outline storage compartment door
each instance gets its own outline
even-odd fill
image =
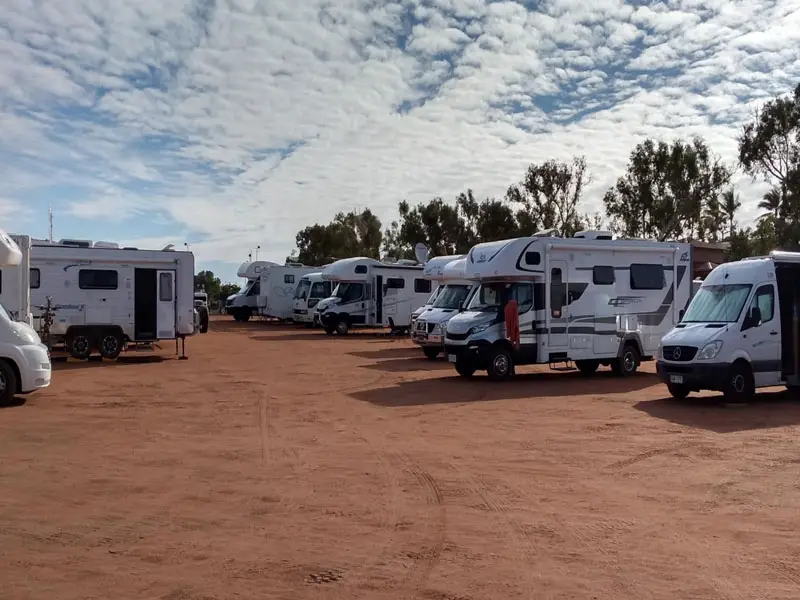
[[[175,338],[176,330],[176,305],[175,282],[175,271],[158,271],[158,287],[157,330],[159,339],[171,339]]]

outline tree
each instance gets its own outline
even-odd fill
[[[508,239],[519,236],[519,227],[513,210],[509,204],[499,200],[488,198],[479,203],[475,198],[471,189],[458,196],[456,202],[465,220],[467,235],[466,245],[470,248],[478,243]]]
[[[315,224],[307,227],[296,234],[297,253],[286,259],[292,262],[300,262],[307,265],[323,265],[338,259],[356,256],[364,256],[378,258],[382,239],[381,222],[368,208],[360,212],[338,213],[328,225]]]
[[[241,288],[238,284],[232,283],[226,283],[221,285],[218,300],[223,303],[228,297],[239,292]]]
[[[724,214],[719,199],[723,189],[730,182],[731,172],[711,151],[703,139],[696,136],[689,144],[677,139],[669,144],[648,139],[637,145],[631,154],[625,175],[619,178],[615,186],[607,191],[603,201],[613,229],[629,237],[654,238],[661,241],[678,238],[717,239],[724,221]]]
[[[412,208],[405,200],[398,204],[399,221],[394,221],[384,235],[383,253],[396,259],[405,258],[414,258],[414,247],[421,242],[427,246],[432,256],[452,255],[465,252],[469,249],[469,237],[466,223],[459,211],[459,207],[445,203],[442,198],[437,197],[426,203],[421,203]]]
[[[741,202],[739,196],[732,187],[722,193],[722,205],[721,207],[725,217],[725,222],[728,227],[728,237],[732,239],[736,230],[735,216],[741,206]]]
[[[220,297],[221,282],[219,278],[215,276],[213,272],[204,270],[195,275],[194,280],[195,290],[204,291],[208,294],[209,302]]]
[[[571,164],[550,160],[538,165],[533,164],[529,166],[522,182],[509,187],[506,196],[507,201],[518,208],[516,218],[520,235],[530,235],[541,229],[556,229],[561,236],[569,237],[582,228],[583,224],[578,208],[584,186],[589,183],[590,179],[586,172],[586,162],[584,157],[575,157]]]

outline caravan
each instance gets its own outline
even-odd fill
[[[465,255],[453,255],[451,256],[441,256],[432,258],[426,262],[424,262],[423,277],[435,283],[435,287],[423,306],[421,306],[414,311],[411,316],[411,327],[413,332],[416,320],[422,312],[431,307],[442,290],[444,286],[443,281],[443,274],[445,266],[450,262],[464,256]],[[423,254],[427,256],[427,248]],[[419,258],[423,256],[421,250]]]
[[[259,314],[265,317],[283,320],[289,320],[293,318],[293,308],[295,291],[302,277],[320,269],[316,267],[309,267],[296,263],[287,263],[287,265],[280,265],[270,266],[262,270],[260,274],[259,288],[257,300]]]
[[[462,376],[470,377],[477,369],[486,369],[491,379],[501,380],[513,375],[515,365],[568,363],[572,361],[582,373],[592,373],[601,365],[609,365],[616,374],[627,375],[636,371],[640,362],[655,356],[662,335],[677,323],[679,310],[688,304],[692,286],[691,245],[683,243],[662,243],[639,240],[612,240],[611,234],[603,232],[581,232],[571,239],[552,237],[552,231],[530,237],[480,244],[470,249],[464,278],[480,280],[480,286],[468,302],[465,311],[453,317],[447,324],[445,346],[448,358]],[[515,316],[506,308],[512,300],[517,303]]]
[[[116,358],[127,342],[153,342],[162,340],[182,340],[199,330],[199,315],[194,306],[194,256],[189,252],[174,251],[168,247],[161,251],[124,248],[108,242],[93,242],[82,240],[63,240],[57,243],[33,239],[30,249],[30,304],[34,313],[34,326],[43,336],[46,328],[50,343],[64,343],[71,356],[82,359],[88,358],[95,349],[105,358]],[[26,310],[16,301],[20,294],[16,286],[3,286],[0,299],[20,311]],[[53,312],[52,324],[47,324],[48,305]]]
[[[440,292],[431,306],[426,306],[412,326],[412,341],[422,347],[425,356],[432,360],[444,351],[445,331],[449,320],[460,312],[478,286],[477,282],[465,279],[466,258],[462,256],[452,259],[441,271]]]
[[[280,266],[276,263],[268,261],[248,261],[241,264],[237,272],[238,277],[247,279],[246,285],[238,292],[231,295],[226,299],[225,308],[226,313],[231,315],[236,321],[245,322],[258,313],[258,300],[260,293],[260,284],[261,272],[265,269],[274,266]]]
[[[396,263],[383,263],[374,258],[359,257],[337,260],[322,271],[322,278],[336,285],[330,297],[319,302],[317,309],[318,317],[327,334],[347,334],[351,326],[390,327],[393,332],[407,331],[410,327],[411,315],[415,309],[424,304],[431,292],[431,281],[423,278],[423,267],[414,261],[401,260]]]
[[[301,323],[309,325],[315,324],[314,314],[317,304],[322,300],[331,296],[332,292],[332,282],[324,279],[321,272],[316,272],[302,276],[298,284],[293,297],[293,311],[292,318],[295,323]]]

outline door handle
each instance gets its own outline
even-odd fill
[[[772,331],[771,330],[770,335],[776,335],[779,333],[776,331]]]

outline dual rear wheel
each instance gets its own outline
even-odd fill
[[[67,335],[65,341],[66,348],[71,357],[80,360],[87,360],[96,348],[101,357],[112,360],[117,358],[123,349],[125,341],[121,332],[116,329],[94,330],[88,329],[71,330]]]

